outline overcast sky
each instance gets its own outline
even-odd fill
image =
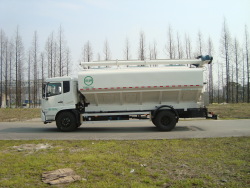
[[[170,23],[174,31],[178,31],[184,40],[185,33],[189,34],[192,38],[193,45],[196,45],[196,37],[199,30],[202,32],[204,40],[210,35],[215,46],[215,50],[218,51],[218,45],[221,33],[223,20],[226,18],[232,37],[236,36],[242,41],[245,23],[250,28],[250,0],[0,0],[0,29],[3,29],[8,37],[13,37],[18,24],[26,50],[30,47],[35,30],[38,34],[39,46],[40,51],[44,50],[45,42],[52,31],[57,34],[60,24],[64,30],[64,35],[70,48],[72,56],[72,60],[77,63],[81,56],[82,47],[88,39],[91,43],[94,51],[95,60],[99,52],[103,58],[103,48],[105,39],[108,40],[112,55],[112,59],[122,59],[126,36],[129,40],[131,45],[132,54],[132,58],[136,59],[138,57],[137,53],[140,30],[145,32],[147,46],[155,40],[157,44],[160,58],[167,58],[164,52],[164,48],[167,38],[167,28]]]

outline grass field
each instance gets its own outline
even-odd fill
[[[77,174],[81,176],[82,180],[68,185],[64,185],[64,187],[156,187],[238,187],[244,188],[250,186],[250,138],[211,138],[207,139],[158,140],[130,141],[23,141],[0,141],[0,187],[51,187],[41,181],[41,174],[46,171],[55,170],[61,168],[72,168]],[[23,150],[19,151],[13,147],[31,143],[33,144],[46,143],[53,147],[49,149],[39,150]]]
[[[250,118],[250,104],[246,103],[239,103],[237,104],[210,104],[208,107],[209,111],[211,111],[219,115],[219,118],[224,119],[229,119],[246,118]],[[22,108],[24,109],[16,108],[5,108],[0,108],[0,122],[17,121],[25,120],[35,118],[40,118],[40,109],[36,108]]]

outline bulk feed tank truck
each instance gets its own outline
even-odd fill
[[[62,77],[48,78],[43,86],[41,117],[44,123],[49,123],[56,120],[57,128],[61,131],[72,131],[78,128],[82,124],[95,121],[119,121],[134,119],[149,119],[161,131],[169,131],[173,129],[180,118],[208,117],[208,113],[203,100],[203,85],[204,87],[203,77],[204,65],[212,63],[212,57],[208,56],[199,56],[199,59],[187,60],[163,60],[133,61],[111,61],[85,62],[81,63],[85,69],[78,73],[78,78]]]

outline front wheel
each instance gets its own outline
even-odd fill
[[[56,119],[56,123],[57,127],[60,131],[67,132],[73,131],[77,129],[77,125],[76,118],[73,113],[69,112],[63,112],[61,113],[60,113]]]
[[[171,131],[176,125],[176,119],[175,114],[171,113],[173,112],[167,111],[160,111],[156,116],[154,120],[153,121],[153,122],[157,128],[161,131]]]

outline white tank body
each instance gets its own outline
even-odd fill
[[[88,69],[79,73],[78,78],[78,89],[85,97],[89,105],[85,110],[88,112],[123,111],[148,110],[154,110],[156,106],[165,105],[172,105],[175,109],[198,108],[202,105],[200,99],[203,87],[203,68],[190,68],[182,66],[166,66],[164,67],[148,67],[120,68],[114,69],[110,68],[104,69]]]

